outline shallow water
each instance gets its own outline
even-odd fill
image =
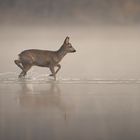
[[[88,139],[89,140],[97,139],[108,140],[124,140],[139,139],[140,137],[139,131],[140,127],[139,119],[140,117],[140,98],[139,93],[140,89],[140,85],[135,83],[127,84],[123,84],[115,83],[111,84],[101,83],[86,83],[86,81],[76,83],[72,81],[62,81],[64,80],[54,82],[53,80],[43,82],[39,84],[38,82],[25,80],[22,79],[22,82],[17,79],[18,82],[13,83],[0,83],[0,139],[5,140],[9,139],[12,140],[36,140],[40,139],[59,140],[71,140],[71,139],[75,140],[79,139],[84,140]]]

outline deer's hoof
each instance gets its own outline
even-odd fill
[[[53,76],[53,74],[48,75],[51,76]]]
[[[21,74],[17,77],[21,79],[25,77],[25,76]]]

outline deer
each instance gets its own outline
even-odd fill
[[[69,53],[73,53],[77,51],[73,47],[70,42],[69,44],[70,37],[67,36],[64,41],[64,42],[60,48],[59,49],[55,51],[47,50],[31,49],[22,51],[18,56],[18,59],[13,61],[15,62],[15,63],[22,71],[19,75],[18,77],[20,78],[24,78],[27,74],[27,73],[31,68],[32,66],[47,67],[50,69],[51,73],[49,76],[53,76],[55,81],[56,79],[56,75],[61,68],[60,62],[64,57],[65,55]],[[57,69],[55,72],[55,67],[57,67]]]

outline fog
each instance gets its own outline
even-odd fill
[[[0,0],[0,39],[1,59],[0,61],[1,65],[0,72],[15,72],[19,73],[20,70],[15,66],[13,62],[21,51],[32,48],[57,50],[61,46],[65,37],[70,35],[70,41],[77,51],[77,53],[67,55],[62,62],[62,70],[58,76],[93,79],[103,79],[139,79],[140,76],[139,71],[140,66],[139,63],[139,56],[140,51],[139,46],[139,35],[140,31],[139,26],[140,16],[140,2],[136,0],[120,0],[116,1],[106,0],[79,0],[75,1],[67,0],[18,0]],[[49,73],[48,70],[34,67],[31,71]]]
[[[14,64],[14,60],[18,58],[18,54],[23,50],[35,48],[35,49],[56,50],[61,46],[66,36],[70,36],[70,41],[77,52],[73,54],[67,54],[61,62],[62,68],[58,76],[59,77],[67,78],[72,77],[72,78],[93,79],[139,79],[140,77],[139,68],[140,70],[140,62],[139,64],[140,55],[139,38],[140,30],[138,26],[55,26],[51,25],[43,26],[15,26],[5,26],[1,27],[0,37],[1,57],[0,63],[1,65],[0,72],[17,72],[17,76],[21,70]],[[34,72],[47,74],[51,72],[46,68],[33,67],[30,72],[29,75]]]
[[[140,31],[140,0],[52,0],[0,0],[0,139],[5,140],[9,139],[18,140],[36,140],[40,139],[59,140],[87,140],[99,139],[108,140],[140,139],[139,130],[140,126],[139,122],[140,110],[139,86],[140,82],[140,43],[139,39]],[[63,43],[66,36],[70,36],[70,42],[76,50],[76,53],[67,54],[60,63],[62,67],[58,73],[56,81],[49,76],[50,72],[48,68],[44,68],[33,66],[25,78],[19,80],[18,76],[22,70],[15,65],[14,60],[18,58],[18,54],[24,50],[29,49],[58,50]]]

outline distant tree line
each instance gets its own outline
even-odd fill
[[[49,18],[59,18],[61,19],[66,18],[70,18],[80,20],[91,20],[89,21],[99,20],[108,21],[108,20],[116,22],[133,21],[135,21],[140,22],[140,0],[0,0],[0,12],[4,14],[5,12],[7,15],[9,11],[10,15],[12,13],[18,15],[28,15]]]

